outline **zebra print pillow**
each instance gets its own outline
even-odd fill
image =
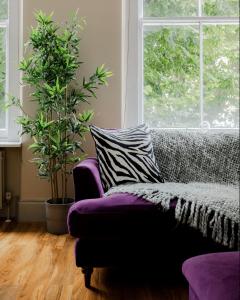
[[[99,128],[95,126],[90,126],[90,128],[96,147],[97,156],[99,164],[101,179],[105,190],[107,190],[111,187],[121,184],[132,182],[151,182],[155,183],[164,181],[160,174],[158,167],[156,163],[152,145],[150,133],[146,125],[141,125],[137,127],[126,129],[110,130]]]

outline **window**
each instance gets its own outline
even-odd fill
[[[0,0],[0,142],[3,141],[16,142],[19,140],[18,133],[19,128],[16,123],[16,117],[18,114],[17,108],[10,108],[7,112],[3,108],[4,104],[7,99],[7,95],[11,95],[19,98],[19,75],[18,68],[19,46],[19,22],[18,24],[19,16],[19,0]]]
[[[157,0],[134,0],[126,6],[127,21],[125,42],[127,51],[126,58],[126,106],[125,125],[129,126],[144,122],[151,127],[172,128],[237,128],[239,124],[239,22],[238,18],[239,6],[238,0],[171,0],[167,1]]]

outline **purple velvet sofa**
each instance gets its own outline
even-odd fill
[[[136,196],[122,193],[105,197],[100,177],[98,163],[95,158],[88,158],[77,165],[73,171],[76,203],[69,209],[68,222],[69,233],[76,238],[75,253],[76,265],[82,268],[85,278],[85,285],[89,288],[91,275],[94,267],[102,267],[119,266],[127,268],[131,266],[152,267],[162,271],[164,275],[176,271],[180,273],[182,264],[186,259],[194,256],[212,252],[228,252],[228,249],[202,236],[202,234],[186,225],[177,224],[174,215],[176,201],[172,201],[170,210],[164,212],[156,205]],[[218,176],[225,176],[225,172],[222,167],[222,159],[220,155],[229,155],[233,148],[239,149],[228,141],[230,137],[226,136],[226,142],[216,145],[218,152],[214,152],[214,137],[202,134],[200,138],[201,144],[195,142],[197,138],[199,142],[199,134],[193,135],[193,139],[188,137],[192,134],[180,134],[181,149],[175,139],[175,135],[173,131],[169,133],[153,132],[153,145],[157,161],[163,165],[159,166],[166,180],[186,182],[189,178],[199,182],[199,177],[212,178],[211,154],[216,156],[212,159],[217,163],[214,170],[219,166]],[[233,167],[231,172],[236,172]],[[219,142],[219,136],[215,140]],[[164,147],[160,148],[163,143]]]
[[[172,209],[168,212],[163,212],[153,204],[136,196],[127,194],[117,194],[107,197],[103,197],[103,189],[100,178],[97,160],[94,158],[88,158],[73,169],[76,202],[69,211],[68,220],[69,231],[71,235],[77,238],[75,247],[76,265],[81,268],[85,276],[85,284],[89,288],[91,274],[94,267],[98,267],[138,265],[155,266],[158,264],[163,268],[164,272],[178,269],[180,271],[182,262],[186,259],[195,255],[209,252],[220,251],[228,251],[225,247],[219,245],[201,236],[201,234],[192,229],[185,226],[177,226],[174,216],[174,209],[175,205],[174,200],[171,205]]]
[[[189,283],[189,300],[218,300],[222,299],[227,300],[240,300],[240,252],[236,251],[237,252],[215,253],[197,256],[189,259],[184,262],[182,269],[184,274],[186,278]]]

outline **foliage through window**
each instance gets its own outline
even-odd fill
[[[16,117],[19,113],[17,109],[13,108],[5,109],[5,103],[9,96],[19,97],[19,74],[18,67],[19,45],[19,12],[20,0],[0,0],[0,144],[2,140],[9,142],[19,142],[19,137],[18,135],[19,127],[16,123]]]
[[[143,15],[141,19],[143,32],[143,69],[144,85],[143,89],[144,99],[144,121],[151,127],[176,128],[197,128],[201,127],[216,128],[237,128],[239,123],[239,31],[238,16],[239,8],[238,0],[171,0],[167,1],[157,0],[143,0]]]
[[[6,114],[1,108],[5,98],[6,80],[6,32],[8,16],[7,1],[8,0],[0,0],[0,129],[4,129],[6,126]]]

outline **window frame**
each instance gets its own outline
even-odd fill
[[[198,128],[176,128],[179,129],[200,129],[205,128],[203,117],[204,109],[204,91],[203,70],[204,66],[203,57],[203,25],[239,25],[239,17],[226,17],[202,16],[202,0],[198,0],[198,15],[193,17],[143,17],[143,0],[137,0],[129,1],[125,0],[123,12],[125,15],[125,29],[123,38],[123,42],[125,50],[125,54],[123,60],[124,77],[123,81],[125,81],[123,97],[123,127],[128,127],[135,126],[144,122],[144,40],[144,26],[170,26],[179,25],[177,26],[192,25],[199,26],[199,45],[200,55],[199,59],[200,73],[200,87],[199,85],[200,93],[200,120],[201,126]],[[209,128],[212,130],[227,130],[231,129],[235,130],[239,128]],[[171,127],[168,129],[176,129]]]
[[[8,19],[1,21],[0,24],[6,28],[6,89],[5,87],[6,94],[5,98],[7,101],[7,94],[15,97],[20,98],[20,71],[18,70],[19,62],[20,45],[19,44],[20,6],[20,0],[8,0]],[[21,127],[16,123],[16,119],[20,112],[18,108],[14,107],[10,107],[6,112],[6,126],[4,129],[0,129],[0,145],[9,142],[9,143],[20,142],[19,132]]]

